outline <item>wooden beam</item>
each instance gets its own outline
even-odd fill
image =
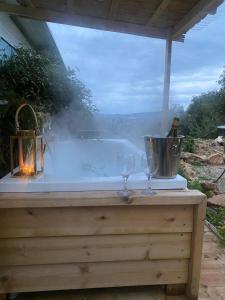
[[[32,0],[17,0],[17,2],[23,6],[27,6],[25,7],[29,6],[34,8],[35,6]]]
[[[166,41],[165,61],[165,65],[164,82],[163,98],[162,117],[162,135],[165,136],[168,132],[168,128],[169,108],[169,102],[170,84],[171,66],[172,46],[172,40],[171,35],[169,35]]]
[[[109,14],[109,19],[114,20],[117,12],[120,0],[111,0],[111,4]]]
[[[149,20],[146,25],[146,27],[149,27],[153,25],[158,18],[159,20],[159,18],[163,12],[168,6],[171,1],[172,0],[162,0],[160,4],[157,8],[156,10]]]
[[[67,7],[68,11],[72,12],[70,13],[74,12],[75,8],[74,10],[74,0],[67,0]]]
[[[47,9],[27,7],[12,4],[0,3],[0,11],[5,12],[10,14],[44,21],[84,27],[116,32],[118,32],[136,35],[165,39],[168,34],[168,30],[156,28],[146,28],[145,26],[123,22],[110,20],[94,17],[85,16],[81,16],[75,13],[65,13],[51,10]],[[184,41],[181,38],[180,41]]]
[[[176,39],[177,38],[181,35],[184,34],[192,27],[197,23],[203,19],[206,15],[215,10],[216,7],[223,3],[223,0],[201,0],[192,8],[190,12],[186,14],[184,18],[173,28],[172,33],[172,37]]]

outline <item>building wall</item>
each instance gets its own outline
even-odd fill
[[[10,18],[6,13],[4,13],[0,12],[0,38],[2,38],[8,42],[11,46],[16,47],[22,45],[25,47],[30,47],[29,43],[23,35]]]

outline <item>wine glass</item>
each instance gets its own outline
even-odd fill
[[[123,190],[118,193],[125,197],[126,197],[130,196],[131,192],[128,189],[127,185],[128,179],[131,173],[134,171],[135,161],[134,155],[130,154],[123,154],[125,155],[120,155],[118,158],[118,165],[121,171],[121,175],[123,179]]]
[[[144,195],[155,195],[156,193],[152,188],[152,175],[153,177],[152,170],[152,161],[153,159],[151,154],[147,157],[146,158],[146,154],[143,154],[141,162],[144,172],[147,177],[147,187],[143,192]]]

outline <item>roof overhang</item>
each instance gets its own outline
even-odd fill
[[[173,41],[183,41],[187,31],[203,19],[206,15],[215,13],[218,7],[224,0],[138,0],[59,0],[55,1],[47,0],[6,0],[0,2],[0,10],[8,13],[12,15],[16,15],[37,20],[73,25],[109,31],[118,32],[149,37],[166,39],[170,35]]]
[[[34,20],[26,18],[22,18],[18,16],[14,15],[10,17],[16,25],[23,34],[29,43],[32,47],[34,49],[38,51],[48,51],[54,55],[56,57],[61,60],[62,60],[61,56],[53,37],[45,21]]]

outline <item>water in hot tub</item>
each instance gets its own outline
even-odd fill
[[[129,141],[121,139],[75,139],[73,140],[57,141],[50,143],[45,155],[45,177],[49,177],[57,179],[61,179],[65,180],[70,179],[80,179],[89,177],[109,177],[121,175],[122,169],[120,162],[120,157],[123,155],[132,155],[135,162],[133,173],[141,172],[141,163],[140,163],[143,152]]]

